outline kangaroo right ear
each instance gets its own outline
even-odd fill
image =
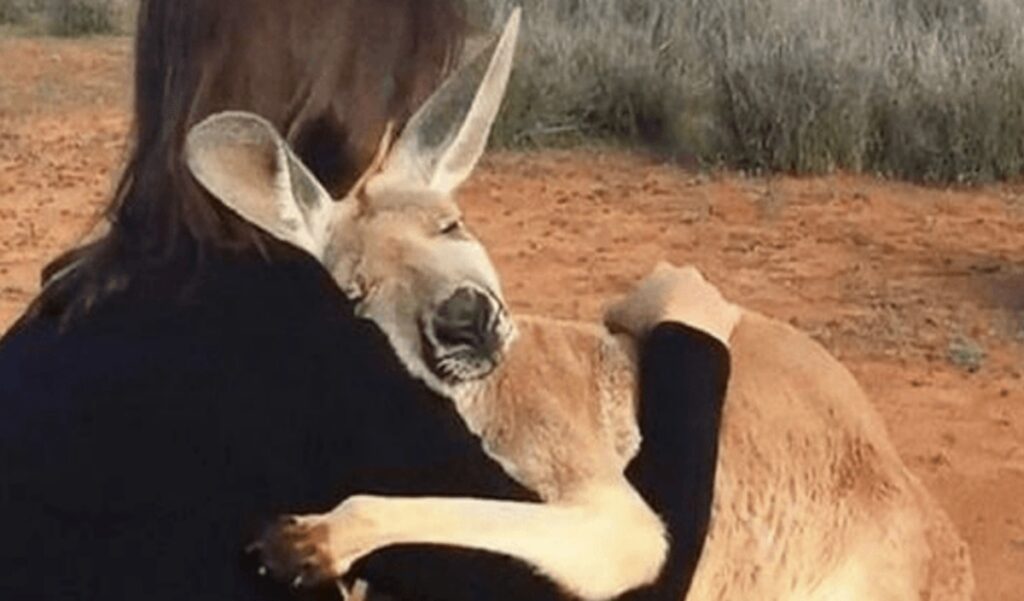
[[[217,199],[244,219],[275,237],[302,249],[319,259],[323,259],[334,201],[269,122],[254,114],[243,112],[224,112],[209,117],[191,129],[186,141],[185,157],[190,170],[198,182]]]
[[[521,20],[521,8],[515,8],[500,35],[489,48],[447,80],[417,111],[408,122],[383,166],[381,173],[368,181],[368,189],[428,189],[448,195],[469,177],[484,152],[491,130],[500,109],[511,73]]]

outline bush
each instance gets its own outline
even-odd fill
[[[1019,176],[1024,170],[1024,4],[1016,0],[523,0],[526,24],[507,104],[496,130],[500,145],[544,144],[564,139],[611,138],[653,144],[670,153],[746,169],[814,173],[843,168],[927,181],[979,181]],[[519,0],[469,0],[472,16],[495,27]]]
[[[67,37],[100,34],[110,34],[118,31],[118,25],[117,12],[111,0],[50,0],[47,9],[47,31],[52,35]]]
[[[948,355],[949,361],[956,366],[966,370],[971,373],[975,373],[981,370],[988,355],[978,342],[960,334],[949,342]]]
[[[17,24],[23,23],[27,17],[25,8],[20,0],[0,0],[0,25]]]

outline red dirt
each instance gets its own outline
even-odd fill
[[[856,176],[750,178],[732,174],[704,176],[617,150],[491,155],[463,195],[469,222],[492,250],[513,305],[520,311],[596,320],[602,306],[662,259],[697,265],[730,296],[748,306],[796,324],[820,340],[853,370],[879,407],[904,458],[946,508],[971,546],[981,601],[1018,601],[1024,588],[1024,300],[1024,185],[957,190],[926,188]],[[0,332],[10,324],[36,292],[40,265],[85,232],[113,185],[126,129],[128,41],[124,40],[64,41],[0,38],[0,255]]]

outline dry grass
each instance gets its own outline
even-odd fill
[[[58,36],[71,37],[86,35],[109,34],[118,32],[118,18],[114,3],[110,0],[48,0],[46,9],[47,13],[48,33]]]
[[[20,25],[24,23],[28,16],[26,9],[25,4],[22,0],[0,0],[0,25]]]
[[[135,0],[0,0],[0,25],[16,26],[14,31],[29,34],[42,34],[61,37],[75,37],[93,35],[106,35],[124,33],[130,29],[129,25],[134,12]]]
[[[1018,0],[524,0],[527,23],[519,65],[498,135],[504,145],[545,144],[598,137],[652,144],[669,153],[711,165],[725,164],[746,169],[810,173],[847,169],[927,181],[982,181],[1020,176],[1024,168],[1024,5]],[[472,17],[485,24],[497,24],[518,0],[470,0]]]

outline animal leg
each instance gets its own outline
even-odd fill
[[[288,518],[271,528],[257,545],[268,568],[298,585],[312,585],[344,576],[357,560],[387,546],[407,544],[427,544],[462,547],[509,556],[526,562],[570,592],[584,599],[608,599],[653,581],[659,574],[668,549],[661,522],[632,489],[618,487],[585,497],[581,502],[561,505],[513,502],[466,498],[417,498],[361,496],[350,498],[328,514]]]

